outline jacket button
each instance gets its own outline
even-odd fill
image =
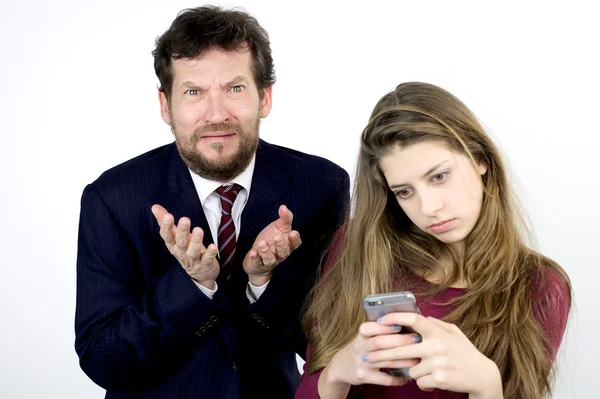
[[[204,326],[203,326],[197,331],[202,334],[203,333],[206,331],[206,327]]]

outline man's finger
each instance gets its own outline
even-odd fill
[[[276,227],[283,233],[287,233],[291,231],[291,227],[293,218],[293,214],[285,205],[281,205],[278,211],[279,217],[276,221]]]
[[[292,251],[298,248],[302,243],[299,232],[298,232],[294,230],[288,235],[289,238],[290,248]]]
[[[258,252],[263,264],[268,267],[273,267],[276,263],[276,256],[266,244],[260,243],[259,245]]]
[[[277,258],[281,259],[285,259],[289,256],[291,252],[291,248],[288,245],[284,240],[282,235],[281,234],[277,234],[274,238],[275,247],[275,251]]]
[[[155,217],[159,225],[161,224],[163,218],[168,212],[165,208],[160,205],[156,204],[154,204],[151,208],[152,213]]]
[[[184,250],[187,250],[189,235],[190,222],[188,218],[182,217],[179,221],[176,232],[176,242],[178,247]]]
[[[192,237],[189,246],[187,250],[187,256],[193,260],[199,260],[201,253],[205,250],[202,242],[203,238],[203,231],[200,227],[195,227],[192,232]]]
[[[209,267],[213,265],[213,263],[217,256],[218,250],[217,246],[214,244],[210,244],[202,255],[201,258],[201,262],[205,267]]]
[[[160,235],[163,239],[168,248],[171,249],[175,244],[175,234],[174,221],[173,216],[167,213],[162,216],[159,223],[160,227]]]
[[[262,267],[262,260],[258,253],[255,249],[251,249],[248,253],[245,260],[244,259],[245,267],[244,265],[245,268],[257,270]]]

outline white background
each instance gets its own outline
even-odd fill
[[[542,252],[559,262],[572,278],[575,296],[574,313],[559,359],[560,371],[554,398],[593,398],[597,385],[597,360],[599,356],[597,306],[599,225],[598,114],[600,86],[598,52],[600,27],[591,6],[576,2],[526,2],[397,1],[356,3],[325,1],[274,2],[241,0],[237,3],[256,16],[270,34],[277,73],[272,114],[262,123],[261,134],[268,141],[327,157],[353,173],[359,135],[376,101],[400,82],[416,80],[438,84],[461,98],[480,118],[506,154],[517,184],[535,227]],[[152,56],[155,38],[167,29],[179,10],[200,4],[188,1],[126,0],[83,1],[1,0],[0,15],[1,208],[2,212],[0,299],[0,398],[102,398],[104,393],[81,372],[74,349],[75,269],[79,199],[84,186],[108,168],[173,139],[169,129],[160,118]]]

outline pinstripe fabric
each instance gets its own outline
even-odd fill
[[[77,261],[77,300],[75,320],[75,347],[82,369],[95,382],[107,390],[106,398],[291,398],[299,380],[294,353],[304,354],[305,345],[299,329],[299,311],[324,247],[339,224],[348,200],[349,182],[347,173],[332,163],[323,159],[269,144],[260,140],[251,192],[242,215],[242,229],[238,234],[236,256],[229,281],[218,278],[219,289],[211,302],[196,286],[164,245],[150,208],[155,203],[161,204],[178,219],[187,215],[194,226],[210,231],[190,175],[173,144],[158,148],[109,170],[84,189],[81,201]],[[250,305],[245,295],[247,280],[240,264],[257,235],[266,225],[277,218],[277,207],[284,203],[294,212],[294,227],[302,235],[303,245],[277,267],[267,289],[258,302]],[[204,246],[212,243],[211,234],[204,234]]]

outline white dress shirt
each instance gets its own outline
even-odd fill
[[[220,223],[222,209],[219,195],[214,191],[224,183],[222,183],[206,179],[196,174],[190,170],[191,176],[200,200],[205,215],[209,225],[214,243],[218,243],[218,230]],[[242,188],[238,194],[232,208],[232,217],[236,233],[236,240],[239,235],[241,227],[241,215],[249,196],[255,163],[255,155],[246,169],[229,183],[234,183],[239,184]],[[249,281],[246,294],[251,304],[255,302],[267,288],[268,282],[261,286],[254,286]],[[208,297],[212,299],[218,288],[216,281],[213,290],[207,288],[194,281],[200,290]],[[236,256],[244,256],[247,254],[242,254],[238,252]]]

